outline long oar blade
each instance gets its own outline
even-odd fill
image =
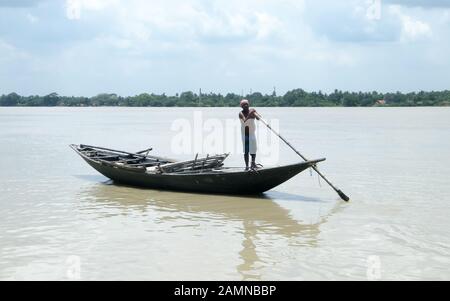
[[[351,199],[346,195],[339,189],[337,190],[336,191],[341,198],[343,200],[347,202]]]

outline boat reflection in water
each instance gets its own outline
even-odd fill
[[[342,202],[338,202],[327,214],[320,216],[314,223],[303,223],[294,218],[289,211],[278,204],[277,200],[283,200],[320,203],[322,200],[310,199],[304,197],[275,191],[257,196],[247,196],[243,197],[160,191],[117,185],[110,181],[102,183],[94,183],[81,192],[80,198],[84,203],[82,207],[91,211],[96,208],[102,208],[99,212],[100,216],[104,218],[120,215],[130,215],[155,216],[154,211],[158,217],[150,222],[166,224],[169,231],[176,231],[176,227],[180,225],[198,227],[199,223],[212,222],[226,226],[233,222],[240,224],[237,234],[243,237],[239,254],[241,261],[236,270],[241,274],[243,280],[256,280],[261,279],[257,268],[266,264],[265,260],[260,258],[257,251],[262,235],[268,235],[272,239],[285,238],[291,246],[302,246],[313,247],[317,246],[320,226],[326,222],[329,217],[340,209]],[[106,208],[114,208],[114,210],[103,210]],[[187,220],[189,225],[185,225]]]

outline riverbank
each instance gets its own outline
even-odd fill
[[[22,96],[16,93],[12,93],[0,96],[0,106],[28,106],[32,107],[41,106],[94,107],[109,106],[132,107],[236,107],[242,98],[250,100],[252,106],[265,107],[361,107],[384,106],[390,107],[437,106],[450,106],[450,90],[441,91],[400,93],[400,92],[391,93],[367,92],[350,92],[337,90],[328,94],[320,92],[307,92],[301,89],[294,89],[279,97],[274,90],[270,95],[257,92],[251,93],[244,96],[233,93],[228,93],[224,95],[215,93],[195,93],[188,91],[172,96],[143,93],[133,96],[122,96],[112,93],[103,93],[92,97],[74,96],[61,96],[56,93],[52,93],[44,96],[33,95],[29,96]]]

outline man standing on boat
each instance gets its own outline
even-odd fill
[[[257,168],[255,161],[256,159],[257,144],[256,139],[256,126],[255,119],[260,120],[255,109],[249,109],[249,100],[243,99],[240,103],[242,110],[239,114],[239,118],[241,122],[241,130],[243,146],[246,169],[247,171],[249,168],[249,153],[252,157],[251,168],[252,170]]]

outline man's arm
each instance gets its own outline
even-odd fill
[[[247,118],[246,117],[245,121],[250,118],[256,118],[258,121],[259,119],[258,115],[259,116],[255,109],[250,109],[250,111]]]

